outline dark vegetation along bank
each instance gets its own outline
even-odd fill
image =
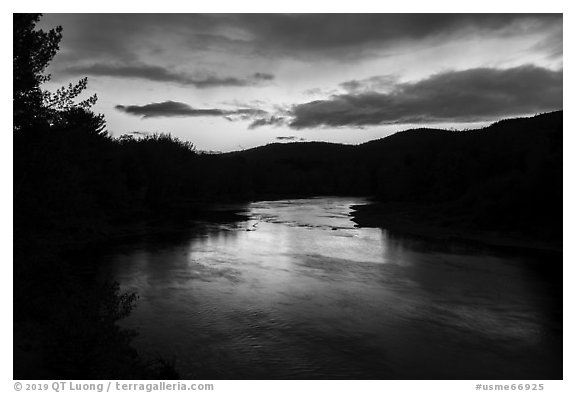
[[[192,144],[164,135],[112,138],[106,131],[104,118],[90,111],[97,97],[78,100],[87,83],[85,79],[51,94],[41,90],[45,68],[57,52],[61,34],[60,28],[45,33],[34,28],[40,16],[14,14],[14,148],[14,379],[96,379],[165,378],[178,377],[166,361],[144,362],[129,345],[134,333],[118,328],[116,322],[129,313],[137,298],[132,294],[121,294],[116,283],[96,281],[86,270],[87,261],[70,255],[90,243],[106,241],[122,233],[130,225],[148,219],[207,216],[202,206],[212,201],[243,201],[281,196],[346,195],[370,196],[382,203],[358,209],[356,221],[378,226],[399,212],[408,216],[410,223],[422,219],[437,226],[490,231],[561,244],[562,226],[562,111],[527,118],[503,120],[484,129],[461,132],[432,129],[411,130],[356,146],[325,143],[301,143],[273,144],[239,152],[220,154],[200,154]]]

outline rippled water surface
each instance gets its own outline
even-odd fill
[[[125,290],[137,291],[140,297],[137,308],[122,324],[140,331],[135,343],[139,350],[152,356],[159,354],[173,362],[184,378],[239,379],[340,379],[347,378],[370,379],[478,379],[483,378],[562,379],[561,256],[495,250],[463,244],[433,242],[392,233],[384,229],[356,228],[349,215],[351,205],[365,203],[361,198],[316,198],[308,199],[255,202],[245,206],[244,221],[222,224],[192,221],[183,230],[164,236],[150,236],[137,243],[126,244],[102,259],[103,273],[117,279]]]

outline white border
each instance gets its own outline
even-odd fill
[[[574,123],[571,105],[573,98],[571,87],[576,86],[572,72],[573,53],[571,49],[575,23],[573,2],[552,0],[536,2],[518,1],[486,0],[473,4],[467,2],[439,0],[433,1],[403,1],[400,5],[391,2],[358,0],[337,5],[332,1],[293,0],[285,4],[268,1],[215,1],[204,3],[167,0],[152,3],[103,0],[96,2],[63,1],[53,2],[30,0],[25,2],[3,2],[1,15],[3,60],[1,64],[3,68],[2,121],[2,149],[0,171],[2,181],[6,186],[2,193],[2,223],[0,236],[3,268],[0,289],[1,309],[6,315],[2,328],[2,356],[0,369],[5,392],[13,391],[12,368],[12,182],[12,146],[11,81],[10,56],[13,12],[78,13],[83,12],[144,12],[148,13],[183,12],[221,12],[232,13],[255,12],[296,12],[365,13],[419,12],[423,13],[456,12],[527,12],[564,13],[564,35],[566,42],[564,56],[564,63],[569,71],[564,74],[564,108],[568,109],[564,117],[564,241],[565,246],[564,259],[564,381],[541,381],[545,386],[545,392],[576,392],[574,350],[574,339],[571,333],[576,332],[574,321],[574,284],[570,281],[574,277],[576,260],[572,246],[574,215],[575,209],[570,202],[576,200],[574,184],[575,163],[572,151],[575,146]],[[338,392],[359,391],[399,392],[408,391],[455,393],[473,391],[475,383],[487,384],[491,381],[260,381],[213,381],[217,392],[251,391],[256,392],[287,392],[296,390],[315,391],[329,390]],[[520,382],[516,381],[492,381],[499,384]]]

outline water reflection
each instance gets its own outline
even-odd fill
[[[124,324],[141,331],[137,343],[141,350],[174,359],[184,378],[292,378],[451,379],[480,378],[533,379],[561,378],[561,299],[558,276],[546,276],[532,266],[561,264],[560,257],[529,256],[455,244],[440,244],[390,233],[383,229],[357,228],[349,218],[350,206],[365,201],[351,198],[315,198],[307,200],[289,200],[252,203],[244,212],[245,220],[222,224],[192,222],[184,236],[173,242],[151,240],[129,247],[108,258],[102,269],[120,281],[124,289],[137,291],[140,296],[139,306]]]

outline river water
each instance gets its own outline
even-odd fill
[[[562,260],[561,255],[494,249],[463,243],[433,241],[405,236],[382,229],[356,227],[349,215],[352,205],[366,203],[362,198],[314,198],[310,199],[253,202],[242,207],[243,220],[223,223],[192,221],[179,230],[162,236],[152,235],[116,248],[101,259],[102,273],[119,281],[123,290],[138,292],[138,306],[121,324],[140,332],[133,344],[146,356],[160,356],[174,363],[184,379],[562,379]]]

